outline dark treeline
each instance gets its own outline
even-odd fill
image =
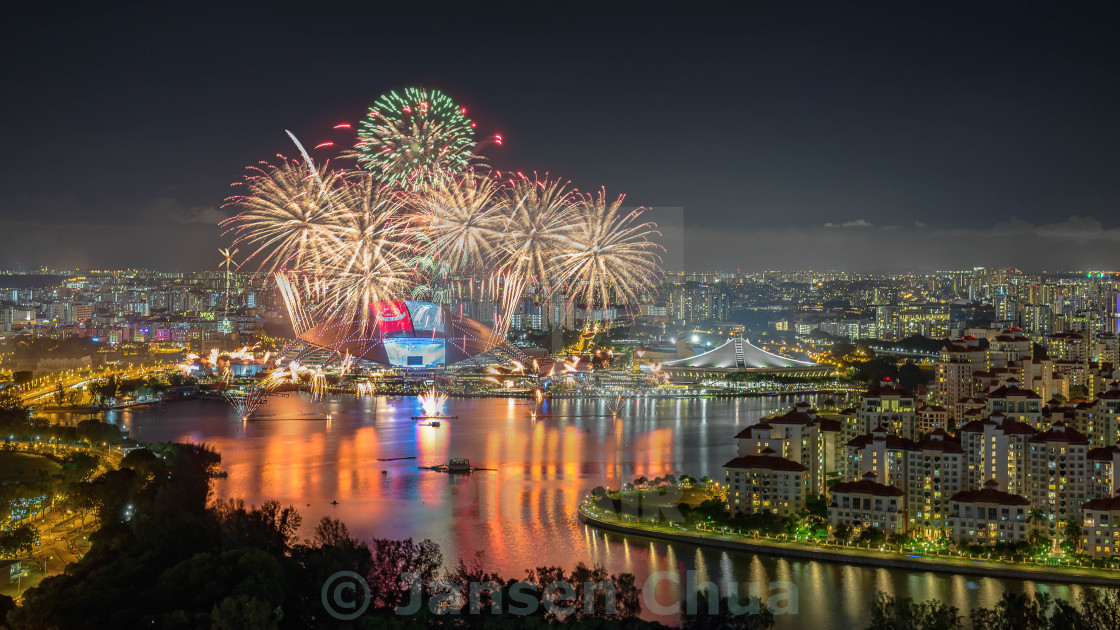
[[[273,501],[256,508],[233,501],[210,503],[210,475],[221,457],[206,446],[174,444],[130,452],[119,467],[81,483],[81,497],[98,523],[89,553],[58,576],[49,578],[26,593],[20,607],[6,600],[8,626],[15,629],[78,628],[358,628],[532,628],[567,622],[590,628],[657,628],[661,625],[640,620],[642,596],[632,574],[611,575],[601,567],[538,567],[517,580],[487,572],[480,557],[447,570],[438,546],[430,541],[375,540],[368,543],[352,538],[343,523],[326,517],[315,526],[310,538],[300,539],[301,518],[297,511]],[[684,619],[686,626],[764,629],[773,626],[773,617],[763,605],[756,614],[733,616],[727,601],[713,602],[713,613]],[[353,572],[369,585],[368,598],[360,590],[345,591],[343,601],[363,609],[357,618],[341,621],[326,608],[325,600],[338,594],[323,585],[341,572]],[[575,586],[573,592],[557,592],[548,586],[563,581]],[[472,603],[470,584],[485,584]],[[608,609],[603,590],[613,591],[613,610]],[[602,587],[586,590],[587,583]]]
[[[1046,593],[1024,594],[1004,593],[999,603],[990,608],[975,608],[966,616],[958,609],[936,600],[919,603],[904,597],[895,597],[880,593],[872,608],[872,620],[867,630],[1115,630],[1120,627],[1120,591],[1090,588],[1083,591],[1076,606],[1066,600],[1053,598]]]

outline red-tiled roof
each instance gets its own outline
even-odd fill
[[[887,448],[898,450],[910,448],[914,444],[911,440],[891,434],[887,434],[884,438],[880,438],[885,444]],[[856,437],[848,442],[847,446],[861,448],[874,442],[876,436],[871,433]]]
[[[983,433],[985,425],[994,425],[1003,430],[1004,434],[1015,434],[1032,435],[1037,433],[1037,430],[1027,424],[1005,418],[1000,414],[993,414],[987,418],[980,420],[975,420],[962,425],[958,432]]]
[[[1002,505],[1019,506],[1026,506],[1030,505],[1030,501],[1025,497],[1001,491],[991,487],[987,487],[980,490],[963,491],[955,494],[949,500],[964,503],[994,503]]]
[[[1108,391],[1102,393],[1097,396],[1098,399],[1120,399],[1120,388],[1116,389],[1111,389]]]
[[[784,414],[768,418],[767,421],[771,424],[798,424],[805,425],[812,424],[814,420],[814,415],[803,411],[793,410]]]
[[[892,383],[887,384],[874,387],[865,392],[864,398],[877,398],[886,395],[905,397],[914,397],[913,391],[897,386]]]
[[[1050,430],[1033,436],[1029,441],[1033,443],[1054,442],[1063,442],[1071,444],[1088,444],[1088,440],[1085,436],[1073,429],[1068,427],[1062,422],[1056,422],[1051,426]]]
[[[1120,446],[1112,446],[1108,447],[1101,447],[1089,449],[1087,453],[1087,459],[1092,460],[1110,461],[1115,453],[1120,453]]]
[[[1042,399],[1039,395],[1033,391],[1027,390],[1012,386],[1002,386],[988,393],[988,399],[994,398],[1025,397],[1031,399]]]
[[[877,496],[900,496],[904,495],[903,490],[876,482],[869,479],[862,479],[858,481],[837,483],[830,490],[831,494],[841,493],[850,494],[869,494]]]
[[[842,430],[842,424],[839,420],[823,418],[818,418],[817,422],[818,430],[823,431],[838,432]]]
[[[772,427],[768,424],[764,422],[744,428],[735,435],[735,439],[748,439],[752,437],[751,433],[755,430],[769,431]]]
[[[1083,503],[1082,510],[1120,511],[1120,496],[1115,496],[1111,497],[1093,499]]]
[[[724,468],[760,469],[767,470],[777,470],[799,472],[809,470],[800,463],[772,455],[764,455],[760,454],[737,457],[724,464]]]
[[[923,440],[913,445],[909,450],[935,450],[947,453],[964,453],[960,442],[951,438],[941,429],[937,429]]]

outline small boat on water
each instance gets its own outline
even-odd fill
[[[470,474],[475,471],[494,470],[490,468],[481,468],[472,466],[469,459],[465,458],[451,458],[448,464],[440,464],[432,466],[421,466],[419,469],[452,474]]]

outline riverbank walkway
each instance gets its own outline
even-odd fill
[[[930,571],[963,575],[985,576],[1047,582],[1074,583],[1116,588],[1120,588],[1120,571],[1076,566],[1058,566],[941,555],[924,555],[827,545],[810,544],[766,538],[757,538],[719,531],[687,529],[677,524],[642,523],[619,521],[615,514],[584,501],[578,508],[580,521],[601,530],[640,537],[781,557],[918,571]]]

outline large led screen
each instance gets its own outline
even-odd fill
[[[381,335],[410,332],[414,329],[405,301],[383,301],[372,303],[370,307]]]
[[[410,314],[413,329],[417,331],[434,331],[438,333],[444,333],[444,328],[443,307],[437,304],[415,301],[404,301]]]
[[[414,368],[431,368],[444,367],[446,360],[445,340],[441,339],[397,338],[390,338],[383,341],[385,352],[389,364],[395,367]]]

